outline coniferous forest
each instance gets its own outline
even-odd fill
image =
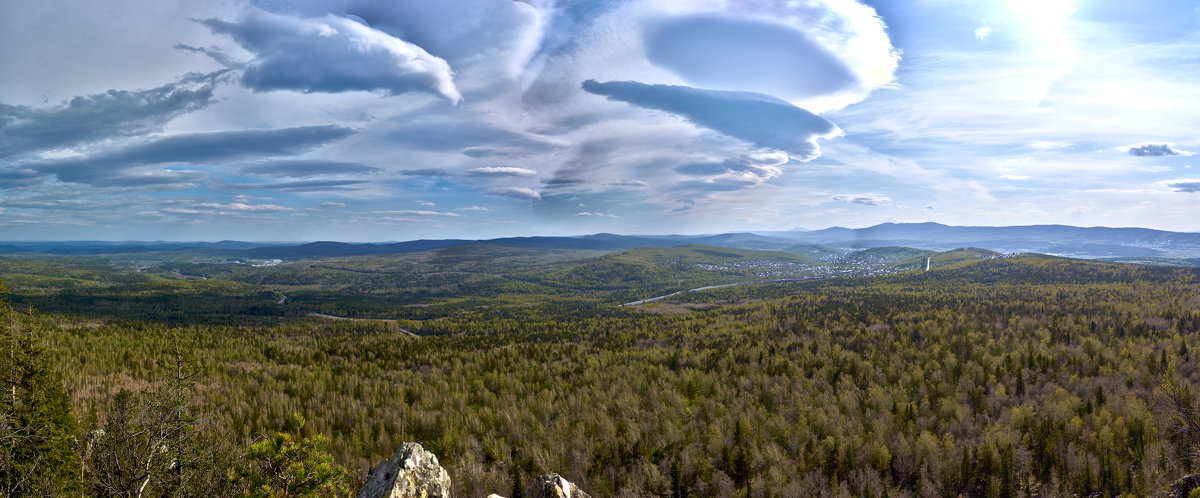
[[[517,495],[533,475],[556,471],[595,496],[747,497],[836,496],[1149,496],[1200,467],[1200,359],[1200,270],[1113,264],[1037,256],[958,258],[939,268],[724,287],[676,295],[638,306],[617,306],[630,298],[746,279],[745,274],[676,272],[670,255],[598,257],[594,254],[508,259],[494,276],[440,265],[435,252],[427,260],[386,262],[380,257],[272,267],[201,279],[151,277],[94,261],[6,258],[0,276],[9,286],[0,329],[0,472],[8,495],[162,496],[335,496],[353,493],[369,469],[406,441],[418,441],[441,458],[458,496]],[[420,295],[398,276],[422,273],[444,286]],[[326,270],[349,267],[349,282]]]

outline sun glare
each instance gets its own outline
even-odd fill
[[[1075,0],[1008,0],[1008,5],[1010,9],[1021,17],[1031,28],[1038,31],[1055,29],[1061,26],[1069,16],[1076,12]]]

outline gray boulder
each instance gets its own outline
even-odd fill
[[[451,480],[447,472],[439,464],[437,457],[423,448],[419,443],[403,443],[391,458],[373,468],[359,493],[357,498],[450,498]]]
[[[546,474],[536,478],[529,488],[526,494],[531,498],[592,498],[569,481],[557,474]]]

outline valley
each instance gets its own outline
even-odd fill
[[[294,413],[307,420],[299,435],[328,437],[331,460],[347,470],[345,485],[354,489],[372,466],[406,441],[420,441],[455,477],[454,494],[481,497],[555,471],[595,496],[955,496],[1148,495],[1187,474],[1192,446],[1169,435],[1182,424],[1155,401],[1172,386],[1200,385],[1200,363],[1191,352],[1200,341],[1200,270],[1182,266],[1121,264],[977,249],[930,250],[889,246],[804,253],[691,244],[623,249],[510,247],[486,241],[410,252],[293,259],[265,267],[168,252],[89,255],[11,255],[0,257],[0,274],[16,310],[36,309],[27,322],[53,357],[82,429],[113,410],[112,399],[122,389],[145,391],[167,385],[179,347],[198,365],[191,408],[210,446],[230,453],[288,425]]]

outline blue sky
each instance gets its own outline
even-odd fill
[[[1200,230],[1200,132],[1200,2],[1087,0],[892,0],[654,0],[477,0],[127,1],[45,0],[0,3],[0,212],[0,239],[215,240],[325,240],[372,241],[597,233],[707,233],[933,221],[961,225],[1070,224]]]

